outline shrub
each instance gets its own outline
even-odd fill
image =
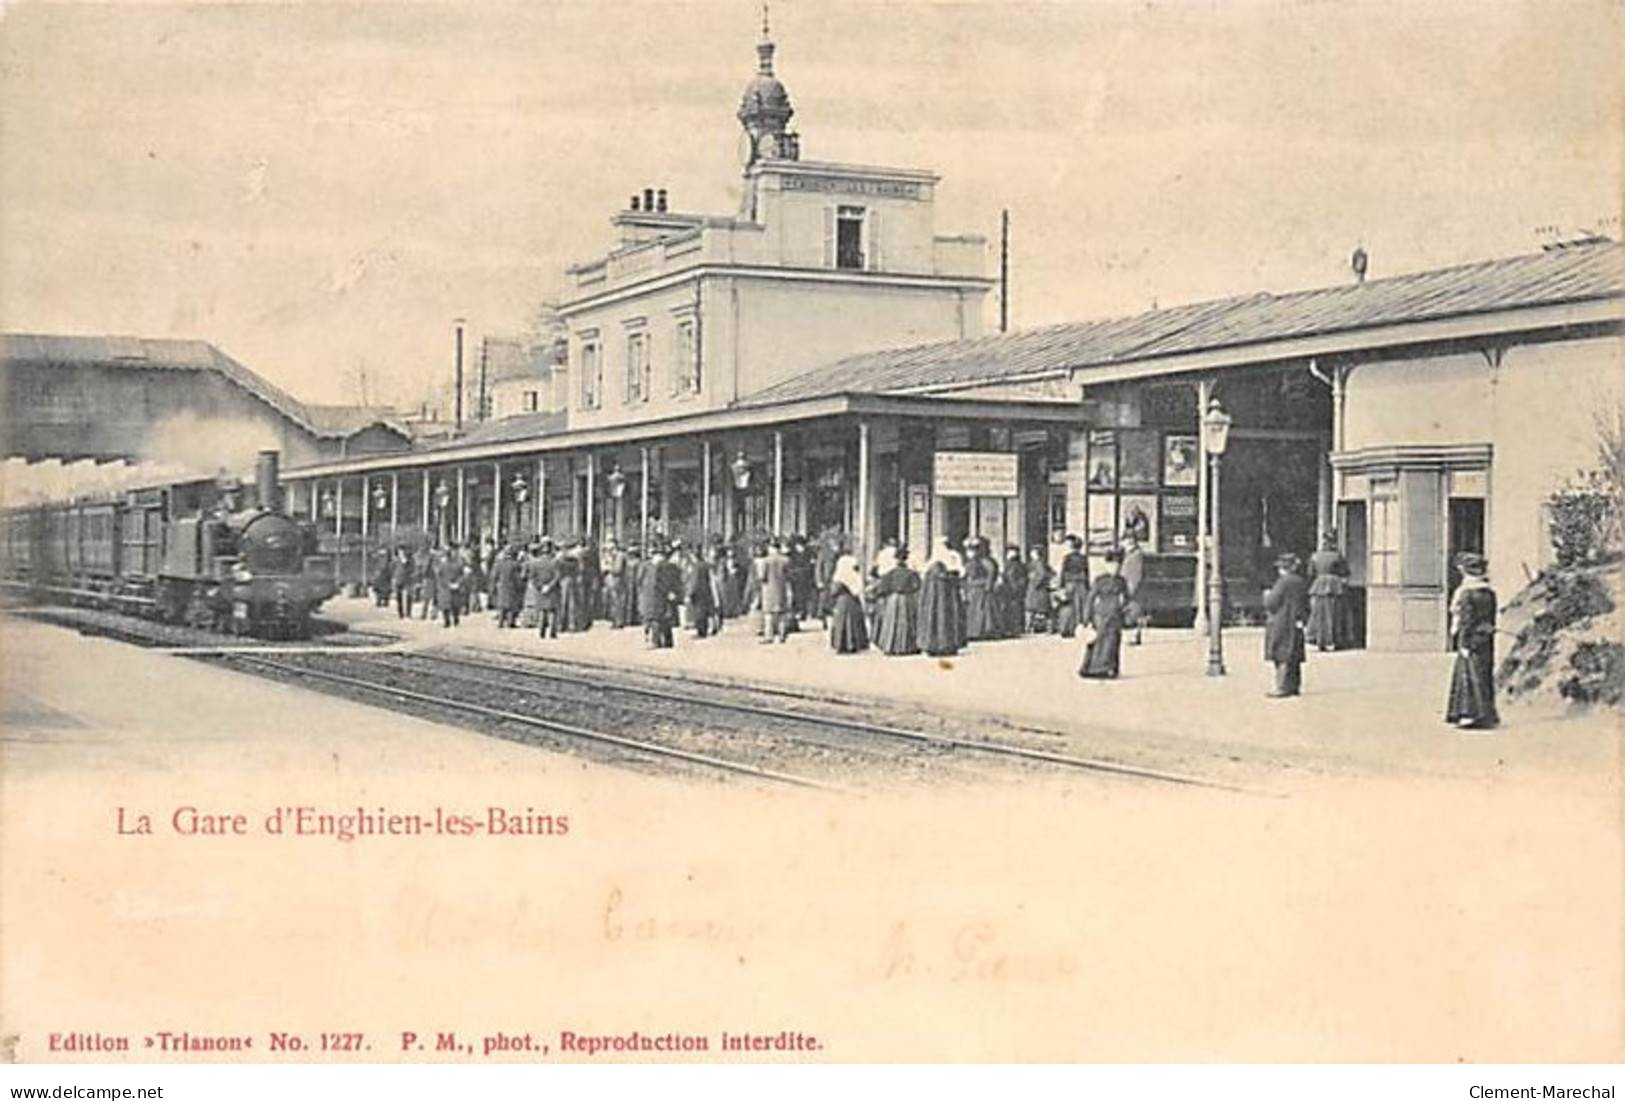
[[[1596,426],[1598,443],[1596,466],[1569,485],[1548,496],[1549,534],[1559,568],[1595,563],[1617,556],[1625,547],[1625,406],[1617,405],[1608,413],[1597,415]]]
[[[1540,609],[1518,633],[1511,651],[1501,663],[1497,676],[1498,681],[1514,696],[1537,689],[1547,674],[1561,633],[1614,610],[1615,604],[1605,580],[1590,572],[1546,571],[1513,605],[1532,603]],[[1587,684],[1592,683],[1582,674],[1579,678]]]
[[[1549,535],[1559,569],[1599,562],[1617,549],[1618,510],[1614,495],[1588,484],[1563,488],[1548,497]]]
[[[1601,703],[1617,705],[1625,698],[1625,646],[1614,642],[1586,641],[1577,646],[1570,659],[1570,671],[1558,682],[1558,691],[1565,698],[1577,703]]]

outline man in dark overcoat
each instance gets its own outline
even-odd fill
[[[435,570],[436,600],[441,612],[443,627],[453,627],[459,625],[463,607],[464,588],[467,583],[468,569],[460,548],[453,544],[441,556]]]
[[[1301,690],[1301,669],[1305,654],[1304,627],[1309,616],[1307,586],[1299,573],[1297,556],[1289,553],[1280,556],[1276,561],[1277,577],[1274,585],[1264,593],[1264,606],[1267,616],[1264,646],[1266,659],[1275,665],[1274,687],[1267,695],[1273,699],[1299,695]]]
[[[627,551],[624,572],[626,615],[626,623],[630,626],[641,626],[643,622],[640,605],[642,584],[646,570],[643,548],[638,544],[632,544]]]
[[[682,577],[676,566],[667,559],[663,548],[656,546],[651,548],[649,558],[643,570],[639,593],[639,605],[649,646],[653,648],[670,648],[674,645],[673,626],[676,616],[676,607],[681,595]]]
[[[509,546],[499,551],[491,567],[491,588],[498,615],[498,628],[506,628],[515,625],[522,600],[521,573],[517,547]]]
[[[761,608],[764,618],[764,635],[761,642],[785,642],[791,613],[790,565],[781,540],[774,539],[769,543],[767,556],[759,560],[757,566],[761,589]]]
[[[559,589],[561,577],[558,563],[551,539],[544,538],[541,543],[540,553],[531,560],[528,583],[534,595],[539,638],[558,638],[560,598]]]
[[[791,628],[799,630],[801,624],[811,618],[815,609],[816,563],[803,535],[795,535],[788,541],[787,556],[787,579],[790,589]]]
[[[416,580],[412,556],[406,548],[398,548],[395,554],[391,578],[398,618],[411,618]]]
[[[700,547],[696,546],[686,549],[681,561],[683,581],[683,594],[688,626],[698,639],[707,637],[711,632],[713,600],[710,577],[710,566],[702,556]]]

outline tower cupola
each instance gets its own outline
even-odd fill
[[[799,137],[787,128],[794,111],[787,89],[774,73],[773,60],[776,47],[770,36],[767,8],[764,3],[761,39],[757,45],[758,69],[743,93],[737,116],[744,130],[741,140],[741,161],[747,165],[765,159],[799,159]]]

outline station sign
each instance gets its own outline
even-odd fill
[[[959,451],[936,451],[933,456],[933,479],[935,495],[949,497],[1014,497],[1018,495],[1018,454],[1012,453]]]

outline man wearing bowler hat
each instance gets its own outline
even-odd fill
[[[1299,573],[1299,562],[1296,555],[1287,552],[1276,559],[1277,576],[1274,585],[1264,593],[1264,606],[1267,616],[1265,639],[1265,658],[1275,666],[1274,688],[1267,694],[1270,698],[1281,698],[1300,695],[1301,689],[1301,668],[1305,654],[1304,627],[1308,618],[1307,586]]]

